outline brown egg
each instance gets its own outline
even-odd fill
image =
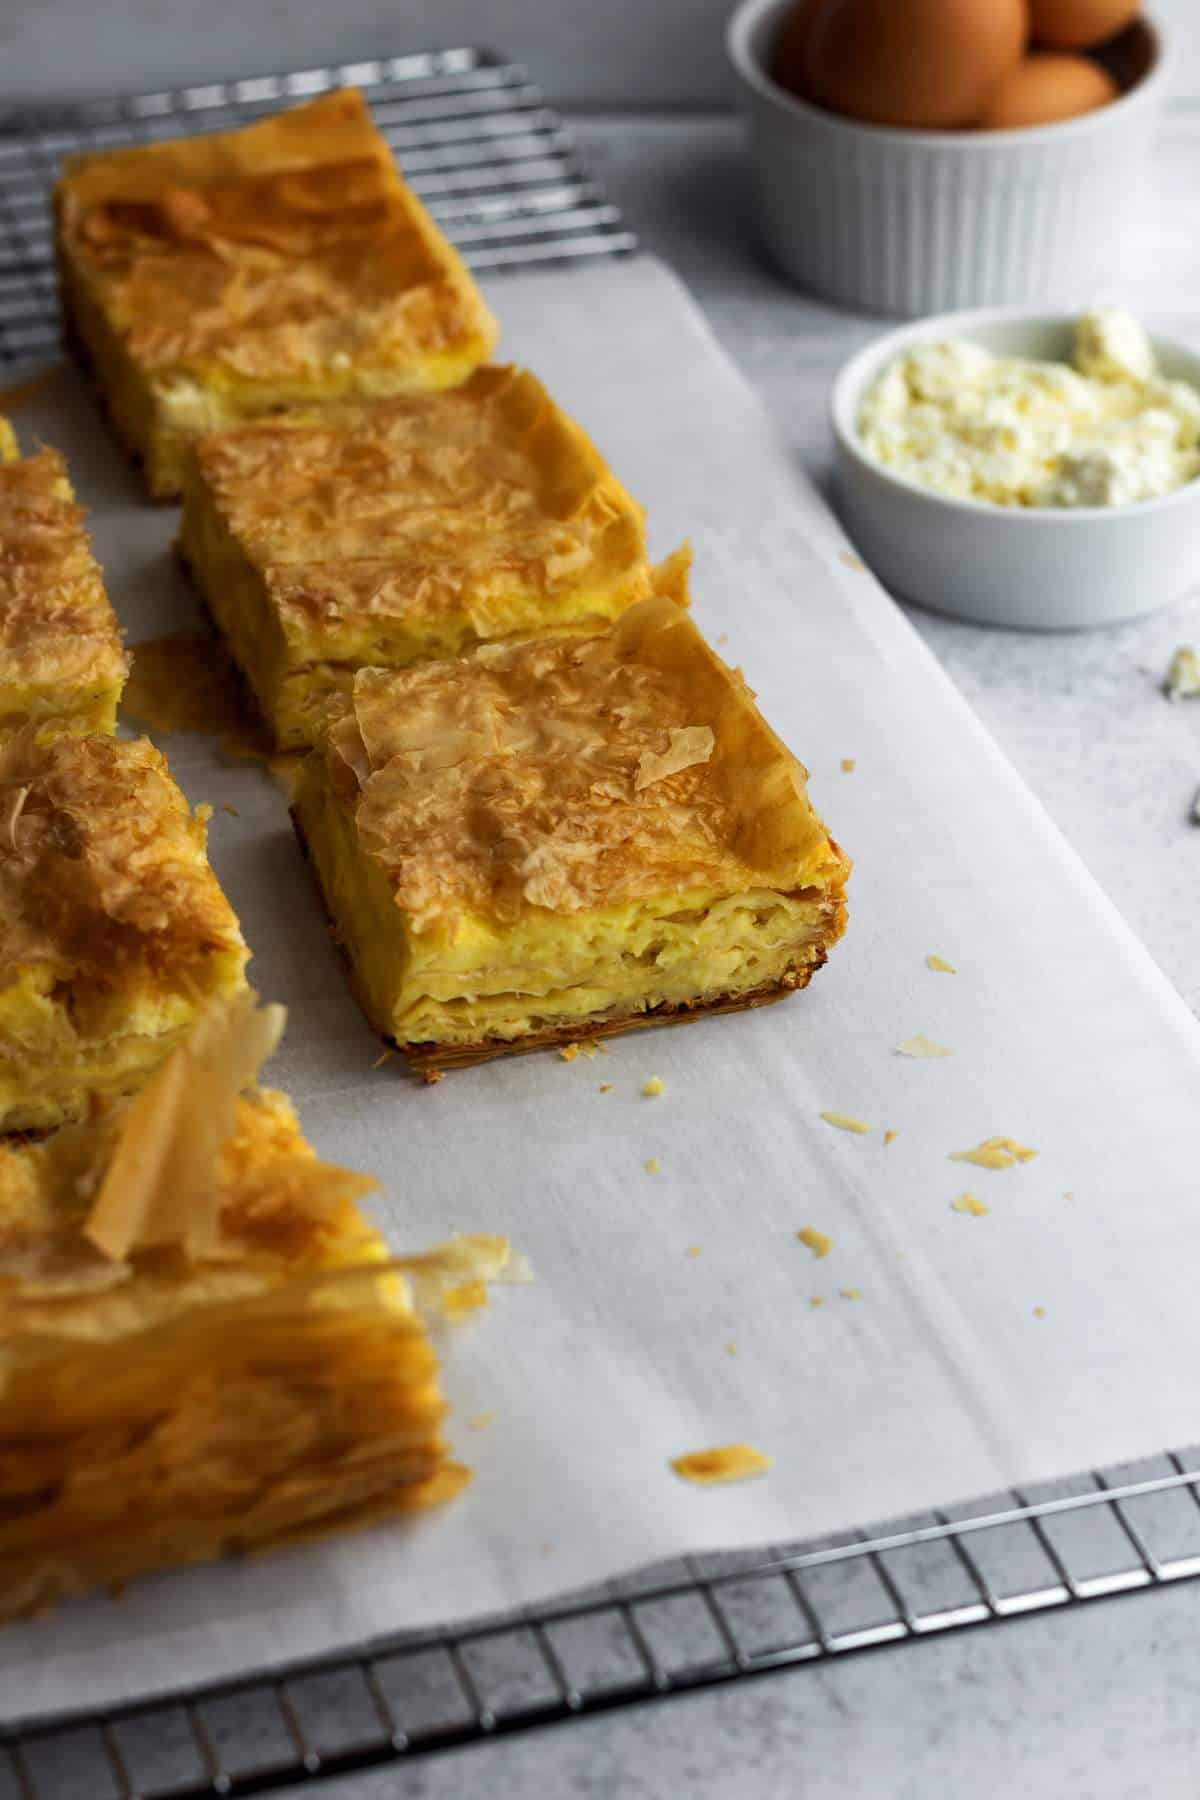
[[[978,123],[981,130],[1004,130],[1043,125],[1074,118],[1108,104],[1118,96],[1119,88],[1108,72],[1084,56],[1050,52],[1032,52],[1003,81]]]
[[[828,7],[830,0],[799,0],[797,4],[784,20],[775,39],[771,59],[771,74],[780,86],[801,97],[811,97],[811,88],[807,73],[807,54],[814,22],[818,13]]]
[[[812,17],[805,66],[813,97],[824,106],[858,119],[888,125],[935,129],[968,126],[977,120],[999,83],[1020,58],[1025,46],[1028,27],[1027,0],[831,0]]]
[[[1029,0],[1032,23],[1032,37],[1037,44],[1056,49],[1085,49],[1106,42],[1133,21],[1141,11],[1140,0]]]

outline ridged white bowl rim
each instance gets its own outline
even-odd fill
[[[940,494],[876,461],[863,447],[856,422],[859,405],[871,380],[915,343],[940,338],[970,338],[973,332],[995,326],[1026,326],[1032,336],[1051,330],[1071,332],[1083,308],[1066,311],[1041,312],[1022,307],[1002,307],[951,312],[930,316],[882,334],[849,359],[841,368],[832,387],[829,406],[830,422],[838,448],[845,457],[890,487],[916,510],[969,514],[1006,522],[1010,529],[1071,531],[1104,521],[1110,524],[1186,506],[1200,507],[1200,476],[1163,496],[1116,506],[1009,508],[990,502]],[[1155,355],[1188,367],[1192,372],[1184,378],[1200,391],[1200,350],[1180,340],[1148,331]]]
[[[1170,78],[1174,64],[1174,53],[1158,19],[1146,10],[1138,16],[1151,40],[1152,61],[1144,76],[1119,99],[1077,118],[1042,126],[992,131],[902,129],[849,120],[805,101],[772,81],[751,51],[751,39],[764,15],[780,9],[781,0],[741,0],[726,26],[726,49],[733,67],[741,79],[780,114],[837,137],[895,149],[921,147],[967,158],[1011,146],[1052,145],[1101,133],[1131,112],[1153,102]]]

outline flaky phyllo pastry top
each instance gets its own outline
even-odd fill
[[[39,689],[84,690],[119,689],[127,671],[127,661],[97,563],[91,552],[83,526],[84,511],[73,498],[63,460],[55,451],[43,450],[28,459],[0,462],[0,724],[4,716],[6,696],[30,693]]]
[[[249,1298],[277,1279],[281,1260],[296,1273],[315,1273],[333,1263],[380,1261],[387,1253],[353,1202],[378,1184],[368,1177],[322,1163],[301,1136],[287,1098],[267,1090],[239,1094],[273,1047],[282,1025],[282,1009],[255,1011],[249,994],[227,1006],[215,1006],[134,1101],[115,1104],[84,1124],[66,1127],[43,1143],[0,1150],[0,1367],[22,1350],[15,1334],[28,1334],[27,1354],[46,1338],[108,1339],[171,1320],[185,1279],[188,1306]]]
[[[629,609],[610,632],[587,638],[548,638],[511,647],[484,647],[462,661],[432,663],[396,673],[365,669],[335,706],[324,750],[337,796],[353,813],[360,848],[386,871],[413,930],[449,930],[464,910],[505,921],[532,907],[566,915],[691,889],[728,894],[759,886],[792,890],[825,885],[845,867],[806,798],[806,772],[762,719],[743,680],[716,658],[676,600],[661,592]]]
[[[54,977],[110,988],[141,975],[186,984],[189,964],[217,952],[243,949],[238,925],[204,857],[207,811],[192,813],[168,773],[164,757],[146,740],[131,742],[99,735],[41,743],[26,729],[0,748],[0,988],[28,969],[44,964]]]
[[[379,1186],[375,1178],[322,1161],[304,1139],[291,1104],[283,1094],[254,1086],[259,1069],[278,1043],[286,1015],[280,1006],[258,1007],[248,989],[231,1000],[211,1003],[187,1037],[133,1100],[97,1104],[89,1121],[65,1127],[40,1143],[0,1144],[0,1402],[7,1374],[39,1359],[64,1340],[105,1342],[176,1322],[182,1310],[252,1299],[288,1280],[368,1266],[388,1271],[390,1303],[399,1312],[415,1303],[435,1314],[464,1283],[531,1280],[527,1265],[501,1236],[462,1235],[419,1255],[390,1261],[386,1243],[355,1203]]]
[[[359,92],[345,89],[238,131],[69,158],[57,192],[61,245],[97,289],[107,319],[139,366],[150,373],[226,374],[235,380],[284,379],[345,362],[414,362],[476,340],[479,361],[495,342],[496,326],[457,257],[403,182]]]
[[[641,509],[626,493],[580,427],[559,410],[534,375],[508,366],[487,366],[453,390],[333,405],[256,420],[202,437],[196,448],[197,475],[243,554],[263,573],[271,604],[289,642],[318,648],[344,628],[406,617],[464,613],[476,636],[485,639],[509,631],[513,592],[545,597],[618,585],[630,600],[649,592]]]

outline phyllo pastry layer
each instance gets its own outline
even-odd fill
[[[193,814],[151,743],[98,736],[43,738],[27,729],[0,748],[0,1131],[46,1129],[85,1114],[92,1096],[128,1093],[138,1087],[180,1038],[209,997],[241,991],[247,954],[237,920],[206,859],[206,808]]]
[[[0,443],[0,738],[28,723],[78,731],[112,731],[128,666],[117,625],[63,461],[56,452],[46,449],[24,460],[17,459],[15,441],[11,460]]]
[[[192,434],[243,417],[347,394],[374,394],[454,385],[488,356],[497,328],[464,265],[400,175],[359,91],[344,89],[237,131],[70,157],[55,194],[61,293],[68,332],[87,361],[118,430],[141,462],[151,494],[166,498],[180,489],[183,450]]]
[[[355,1203],[376,1182],[317,1160],[283,1094],[243,1089],[278,1035],[280,1008],[255,1014],[248,1002],[212,1008],[134,1101],[121,1102],[39,1144],[0,1145],[0,1620],[37,1613],[70,1594],[176,1564],[192,1563],[365,1523],[449,1498],[467,1477],[446,1455],[435,1354],[413,1307],[409,1283]]]
[[[379,400],[249,422],[200,438],[188,472],[180,546],[281,748],[313,742],[329,695],[348,688],[360,666],[402,667],[424,658],[452,656],[481,642],[554,627],[601,627],[649,589],[642,515],[581,429],[562,413],[532,374],[489,365],[452,391]]]
[[[760,1004],[806,984],[844,928],[845,860],[807,801],[805,771],[765,723],[741,677],[717,659],[675,601],[658,594],[631,607],[608,632],[593,637],[540,639],[393,673],[365,670],[332,709],[327,736],[301,768],[293,810],[370,1022],[417,1062],[435,1067],[691,1013]]]

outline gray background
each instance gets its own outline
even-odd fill
[[[42,0],[2,0],[0,7],[0,98],[34,95],[129,92],[164,85],[322,64],[328,61],[462,44],[489,44],[526,63],[551,98],[567,105],[706,107],[729,98],[722,39],[731,0],[489,0],[418,0],[387,5],[381,0]],[[1181,90],[1200,94],[1200,7],[1195,0],[1153,0],[1153,9],[1179,40]]]
[[[1067,1615],[1043,1617],[576,1724],[297,1793],[337,1800],[450,1800],[477,1790],[500,1800],[650,1800],[677,1795],[692,1800],[958,1800],[1193,1800],[1200,1791],[1200,1582]],[[388,8],[373,0],[0,0],[0,98],[123,91],[468,42],[485,42],[525,61],[550,96],[576,113],[580,148],[645,239],[685,275],[727,349],[766,398],[799,463],[821,482],[829,470],[824,400],[836,364],[880,328],[877,322],[831,312],[780,284],[751,251],[743,162],[736,127],[713,110],[728,98],[721,36],[728,0],[492,0],[430,0]],[[1200,706],[1168,708],[1156,685],[1174,643],[1200,640],[1200,597],[1117,631],[1051,638],[990,632],[914,614],[926,639],[1186,998],[1200,1008],[1200,835],[1186,820],[1200,774]],[[1175,103],[1159,142],[1152,199],[1112,278],[1116,294],[1184,336],[1200,331],[1200,235],[1196,231],[1200,118],[1200,0],[1155,0],[1179,42]]]

